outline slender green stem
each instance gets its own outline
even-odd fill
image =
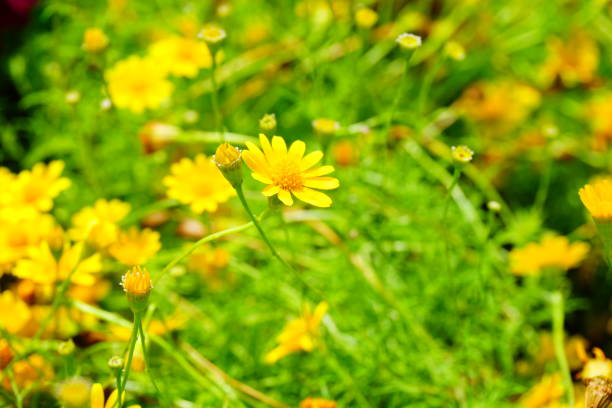
[[[157,397],[160,402],[162,401],[164,395],[160,390],[151,372],[150,367],[150,360],[147,351],[145,337],[145,333],[143,327],[142,320],[139,325],[139,330],[142,349],[145,362],[145,370],[152,384],[156,391]]]
[[[272,244],[261,226],[260,222],[254,215],[247,202],[241,185],[237,185],[236,190],[241,203],[258,231],[265,244],[276,259],[284,266],[291,271],[298,281],[307,289],[312,291],[317,294],[320,298],[324,299],[324,297],[319,291],[308,284],[292,266],[283,259]]]
[[[575,403],[573,384],[569,366],[565,352],[564,341],[564,307],[563,296],[558,290],[550,295],[550,301],[552,309],[553,341],[556,355],[560,371],[561,371],[565,389],[566,389],[569,408],[573,408]]]
[[[414,52],[410,52],[406,57],[404,67],[401,78],[400,83],[398,87],[389,112],[383,133],[383,137],[385,137],[385,145],[388,145],[389,132],[391,127],[394,115],[400,100],[404,92],[405,85],[409,70],[410,64],[411,59]]]
[[[447,190],[444,202],[443,216],[441,225],[446,225],[451,198],[451,193],[453,189],[457,184],[460,178],[461,174],[461,169],[456,166],[454,172],[452,180]],[[450,270],[450,254],[448,236],[447,234],[444,240],[445,250],[445,268],[447,272]]]
[[[130,339],[129,347],[128,352],[128,357],[120,387],[118,390],[118,407],[122,408],[122,401],[123,393],[125,389],[131,368],[132,361],[135,348],[138,338],[138,333],[139,327],[141,323],[141,312],[134,312],[134,319],[132,331]]]
[[[426,101],[434,79],[446,58],[441,56],[431,69],[427,70],[427,72],[422,82],[418,97],[418,102],[417,107],[419,114],[424,114]]]
[[[23,408],[23,396],[20,391],[17,384],[16,380],[14,376],[13,367],[11,363],[6,369],[6,370],[12,390],[15,395],[15,399],[16,407],[19,408]]]
[[[215,117],[215,130],[221,134],[221,142],[225,142],[224,128],[223,121],[219,105],[218,98],[218,90],[219,88],[217,83],[216,76],[217,64],[215,55],[214,50],[211,50],[212,56],[211,79],[212,87],[211,98],[213,110]]]

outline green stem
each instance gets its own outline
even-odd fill
[[[461,175],[461,169],[456,165],[451,183],[447,189],[444,203],[443,216],[441,225],[446,225],[450,203],[451,193],[455,186],[457,185]],[[445,250],[445,266],[447,273],[450,269],[450,256],[448,236],[447,234],[444,240]]]
[[[212,56],[212,60],[211,77],[212,89],[211,98],[213,110],[215,117],[215,130],[220,133],[221,137],[220,142],[224,142],[225,140],[223,121],[219,105],[218,98],[218,86],[217,82],[216,77],[217,64],[215,55],[214,50],[211,50]]]
[[[23,396],[20,391],[14,376],[13,368],[13,364],[11,364],[6,368],[7,376],[8,374],[10,384],[14,394],[15,394],[15,399],[16,407],[19,408],[23,408]]]
[[[268,238],[259,221],[254,215],[247,202],[241,185],[237,185],[236,190],[239,198],[242,205],[252,221],[266,245],[275,258],[284,266],[293,273],[296,278],[305,288],[314,292],[321,298],[324,299],[324,296],[319,291],[308,284],[293,267],[284,260],[277,251]]]
[[[573,408],[575,401],[573,385],[569,366],[565,352],[564,341],[564,306],[563,297],[561,293],[557,291],[551,294],[550,301],[552,308],[553,341],[559,368],[562,374],[565,389],[566,389],[569,408]]]
[[[414,52],[410,52],[406,58],[405,63],[400,82],[400,84],[397,89],[385,126],[383,134],[383,137],[385,137],[385,145],[388,145],[389,136],[389,132],[391,127],[394,115],[402,95],[403,95],[410,64],[411,59]]]
[[[134,312],[134,319],[132,331],[129,344],[128,357],[123,377],[120,385],[120,389],[118,389],[118,407],[122,408],[122,395],[125,389],[129,375],[131,367],[134,352],[138,337],[138,333],[139,327],[141,323],[141,312]]]
[[[162,401],[164,394],[160,392],[160,390],[150,370],[150,362],[149,357],[147,353],[145,338],[145,333],[143,327],[142,320],[139,325],[139,330],[144,359],[145,361],[145,369],[148,376],[154,388],[155,388],[157,397],[159,401]]]

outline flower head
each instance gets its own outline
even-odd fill
[[[309,397],[300,402],[299,408],[336,408],[337,405],[335,401],[323,399],[324,398],[317,398]]]
[[[90,394],[90,382],[81,377],[74,377],[65,380],[58,385],[56,389],[56,394],[60,402],[61,400],[62,406],[68,408],[82,408],[89,402]]]
[[[546,268],[554,268],[565,270],[575,267],[581,263],[586,256],[590,248],[588,244],[581,242],[571,244],[567,238],[562,236],[547,235],[538,243],[531,243],[522,248],[514,249],[510,254],[510,268],[512,273],[523,276],[528,275],[536,275]]]
[[[82,47],[85,51],[92,52],[98,52],[104,50],[108,46],[109,40],[103,31],[98,28],[88,28],[84,34]]]
[[[168,196],[177,200],[184,204],[189,204],[193,212],[197,213],[201,213],[205,211],[214,212],[217,210],[219,204],[227,201],[230,197],[234,196],[236,192],[217,167],[210,159],[200,153],[192,160],[188,158],[184,158],[171,166],[171,173],[163,179],[163,183],[168,189]]]
[[[289,354],[301,351],[309,352],[313,350],[317,344],[319,335],[319,328],[321,321],[327,312],[329,305],[325,302],[321,302],[312,313],[308,306],[304,312],[302,317],[293,320],[288,323],[277,338],[279,345],[265,356],[266,363],[272,364],[282,358]]]
[[[149,295],[152,288],[152,282],[148,270],[139,266],[134,266],[123,275],[121,281],[121,285],[126,293],[131,307],[134,312],[141,311],[145,309],[147,305]]]
[[[594,357],[592,358],[588,356],[584,348],[581,348],[579,354],[580,357],[583,362],[583,366],[578,375],[582,380],[586,380],[601,376],[612,378],[612,360],[607,359],[603,351],[597,347],[592,350]]]
[[[276,118],[275,114],[266,114],[260,119],[259,124],[260,130],[265,133],[269,132],[273,132],[276,130],[277,124]]]
[[[374,26],[378,20],[379,17],[377,12],[367,7],[360,7],[355,13],[355,21],[358,27],[365,29],[368,29]]]
[[[220,42],[226,38],[226,33],[223,29],[216,25],[211,24],[203,28],[197,36],[202,39],[206,42],[210,44],[216,44]]]
[[[10,197],[9,205],[16,206],[30,207],[38,211],[49,211],[53,206],[53,199],[70,186],[70,180],[61,176],[64,166],[63,161],[53,161],[48,164],[40,163],[36,164],[31,170],[25,170],[20,172],[9,185]]]
[[[592,407],[599,408],[604,408],[609,407],[612,402],[612,379],[609,377],[599,376],[585,381],[587,386],[585,394],[585,406],[588,408]]]
[[[455,41],[449,41],[445,47],[445,53],[452,59],[458,61],[463,61],[466,56],[465,48],[459,42]]]
[[[90,402],[90,408],[112,408],[116,406],[117,399],[118,395],[118,391],[116,390],[113,391],[105,403],[104,390],[101,384],[96,383],[91,387]],[[127,408],[140,408],[140,405],[132,405]]]
[[[579,190],[579,195],[582,202],[595,220],[602,221],[612,221],[612,177],[606,177],[598,180],[592,184],[588,184]]]
[[[406,33],[402,33],[396,38],[396,42],[398,43],[400,47],[406,50],[412,50],[417,48],[421,46],[422,40],[420,36],[414,34]]]
[[[131,206],[126,203],[116,199],[110,200],[100,199],[95,202],[94,207],[85,207],[72,217],[73,228],[69,232],[72,238],[78,241],[87,240],[100,248],[105,248],[115,242],[119,233],[119,228],[117,224],[120,221],[129,213]]]
[[[340,124],[336,121],[331,119],[325,118],[315,119],[312,123],[314,130],[318,133],[324,135],[332,135],[336,133],[340,128]]]
[[[172,36],[161,40],[153,44],[150,49],[150,57],[166,69],[170,73],[176,76],[183,77],[194,78],[198,73],[201,68],[210,68],[212,65],[212,56],[206,44],[193,39],[176,36]]]
[[[323,155],[321,151],[312,152],[304,156],[306,145],[300,140],[293,142],[288,150],[284,139],[278,136],[274,136],[271,144],[265,135],[260,134],[261,150],[251,142],[246,142],[248,150],[243,152],[244,161],[253,172],[252,176],[257,180],[268,185],[263,191],[264,195],[269,197],[275,195],[286,205],[291,206],[293,202],[292,194],[306,203],[319,207],[329,207],[333,201],[325,194],[313,189],[329,190],[337,188],[339,184],[338,179],[324,176],[334,171],[332,166],[327,165],[310,169],[322,159]]]
[[[465,164],[471,162],[473,158],[474,153],[471,149],[464,145],[458,146],[452,146],[451,151],[452,156],[453,160],[458,163]]]
[[[6,311],[4,313],[0,313],[0,326],[10,333],[14,334],[20,332],[26,325],[30,321],[32,314],[28,305],[11,291],[5,291],[0,294],[0,310]]]
[[[551,85],[558,77],[565,86],[570,87],[579,83],[586,84],[591,82],[595,79],[599,62],[599,53],[597,42],[584,31],[573,31],[567,40],[556,37],[550,38],[547,43],[548,52],[548,56],[544,64],[541,69],[542,78],[546,85]]]
[[[149,229],[139,231],[135,226],[126,231],[119,233],[116,242],[109,247],[109,254],[120,262],[126,265],[139,265],[144,264],[153,256],[158,252],[161,247],[160,242],[160,233]]]
[[[112,100],[115,105],[120,108],[125,108],[135,113],[142,113],[146,108],[155,109],[164,101],[169,98],[172,91],[172,85],[166,78],[166,68],[151,58],[141,58],[137,56],[132,56],[119,62],[105,74]]]
[[[237,187],[242,184],[242,170],[241,151],[237,148],[228,143],[224,143],[218,147],[213,158],[214,162],[227,180],[232,186]]]
[[[556,374],[544,376],[539,383],[534,386],[525,394],[521,400],[521,407],[526,408],[539,408],[557,406],[561,399],[564,393],[564,389],[561,380],[560,374],[554,373]]]

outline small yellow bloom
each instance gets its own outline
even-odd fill
[[[11,291],[6,291],[0,294],[0,309],[3,311],[0,315],[0,326],[10,333],[14,334],[20,332],[30,320],[32,315],[28,305]]]
[[[116,406],[116,402],[118,397],[118,391],[115,389],[110,395],[108,399],[105,404],[104,390],[101,384],[96,383],[91,387],[90,402],[90,408],[112,408]],[[127,408],[140,408],[140,405],[132,405]],[[124,396],[125,392],[122,395]]]
[[[452,59],[459,61],[463,61],[466,56],[465,48],[459,42],[455,41],[449,41],[445,47],[445,53]]]
[[[200,153],[192,160],[188,158],[184,158],[171,166],[171,173],[163,179],[163,183],[168,189],[168,196],[177,200],[184,204],[189,204],[193,212],[200,213],[207,211],[212,213],[216,211],[219,204],[227,201],[230,197],[234,196],[236,192],[217,167],[210,159]]]
[[[367,7],[360,7],[355,13],[355,21],[357,25],[361,28],[368,29],[374,26],[378,20],[379,17],[377,12]]]
[[[108,38],[103,31],[98,28],[90,28],[85,31],[83,41],[82,47],[85,51],[92,52],[98,52],[104,50],[108,46],[109,42]]]
[[[605,93],[594,98],[587,104],[584,114],[585,119],[590,125],[594,133],[593,142],[593,148],[598,151],[604,151],[608,148],[609,144],[612,140],[612,93]]]
[[[309,397],[300,402],[299,408],[336,408],[337,405],[335,401],[323,399],[324,398],[317,398]]]
[[[400,45],[401,48],[408,50],[416,49],[422,45],[422,40],[420,36],[414,34],[406,33],[402,33],[396,38],[396,42]]]
[[[612,177],[607,177],[596,180],[593,184],[588,184],[579,190],[579,195],[581,200],[594,219],[605,222],[612,221]]]
[[[202,29],[198,35],[198,37],[202,39],[206,42],[212,44],[216,44],[220,42],[226,38],[226,33],[223,29],[218,26],[210,24],[206,26]]]
[[[62,161],[53,161],[48,164],[38,163],[30,170],[21,171],[14,179],[14,180],[8,187],[11,196],[8,205],[17,207],[21,206],[30,207],[38,211],[48,211],[52,209],[53,205],[53,199],[70,186],[70,179],[60,177],[65,165]]]
[[[474,153],[471,149],[464,145],[458,146],[452,146],[451,151],[452,156],[453,160],[459,163],[465,164],[471,162],[473,158]]]
[[[32,354],[26,359],[17,361],[12,365],[13,375],[17,386],[21,389],[27,388],[36,383],[40,384],[40,382],[49,382],[53,380],[54,374],[53,370],[50,364],[48,364],[42,356],[38,354]],[[0,372],[0,379],[8,387],[10,387],[7,376],[4,372]]]
[[[127,231],[121,232],[118,236],[117,240],[109,248],[110,255],[125,265],[139,265],[147,263],[148,260],[158,252],[161,247],[160,240],[160,235],[158,232],[148,229],[140,231],[134,226]]]
[[[599,61],[599,53],[596,41],[592,38],[584,31],[574,31],[567,40],[555,37],[551,38],[547,43],[548,49],[548,57],[542,68],[542,75],[544,82],[548,85],[552,84],[558,77],[564,85],[569,87],[578,84],[587,84],[593,81],[595,78]]]
[[[340,124],[336,121],[331,119],[325,118],[315,119],[312,123],[314,130],[318,133],[324,135],[332,135],[336,133],[340,128]]]
[[[80,241],[87,240],[99,248],[105,248],[115,242],[119,234],[119,228],[117,223],[123,219],[130,211],[130,205],[119,200],[114,199],[109,201],[104,199],[100,199],[95,202],[94,207],[85,207],[71,218],[73,227],[69,232],[70,236],[75,240]]]
[[[170,97],[173,88],[171,83],[166,78],[166,67],[161,65],[152,58],[141,58],[137,56],[132,56],[115,64],[105,75],[112,101],[116,107],[128,109],[135,113],[141,113],[146,109],[154,109]]]
[[[212,65],[212,56],[206,44],[193,39],[172,36],[161,40],[153,44],[150,49],[150,56],[158,64],[164,67],[171,74],[181,77],[194,78],[202,68],[210,68]]]
[[[251,142],[246,142],[248,149],[243,152],[243,158],[248,167],[253,171],[252,176],[257,180],[268,185],[262,192],[267,197],[277,195],[280,201],[289,206],[293,204],[292,194],[306,203],[319,207],[329,207],[332,203],[331,198],[325,194],[313,189],[331,190],[339,187],[339,182],[336,178],[328,177],[322,177],[334,171],[333,167],[328,165],[310,169],[322,159],[323,155],[321,151],[312,152],[305,156],[305,143],[299,140],[292,143],[288,150],[284,139],[278,136],[274,136],[271,144],[265,135],[260,134],[261,150]]]
[[[275,114],[266,114],[260,119],[259,124],[260,130],[263,132],[272,132],[276,130],[277,124],[276,118]]]
[[[70,408],[81,408],[87,405],[90,399],[90,382],[80,377],[73,377],[61,382],[56,389],[56,394],[58,399],[62,404],[63,407]]]
[[[223,143],[217,148],[213,159],[219,167],[232,167],[240,162],[241,154],[240,150],[228,143]]]
[[[121,284],[126,293],[140,296],[149,294],[152,288],[152,282],[148,270],[139,266],[134,266],[125,273],[122,277]]]
[[[525,394],[521,400],[521,407],[526,408],[546,408],[556,406],[555,404],[560,402],[564,394],[564,389],[562,385],[560,374],[556,373],[556,374],[544,376],[539,383],[534,386]]]
[[[522,248],[513,249],[509,256],[511,273],[521,276],[532,275],[538,275],[544,268],[554,268],[563,270],[567,270],[577,266],[583,261],[590,249],[589,245],[583,242],[578,242],[571,244],[567,238],[563,236],[546,235],[542,239],[540,243],[531,243]]]
[[[319,328],[321,321],[327,312],[329,305],[325,302],[321,302],[312,313],[310,307],[306,307],[302,317],[293,320],[287,323],[281,334],[276,338],[279,345],[265,356],[265,362],[271,364],[292,353],[303,351],[307,352],[311,351],[316,347],[319,340]]]
[[[60,227],[56,225],[54,218],[48,214],[42,214],[24,209],[20,209],[10,208],[0,212],[0,243],[0,274],[3,269],[10,269],[14,262],[22,258],[26,257],[30,248],[36,247],[44,240],[55,243],[55,241],[61,241],[62,232]]]
[[[593,348],[594,357],[590,358],[587,354],[584,349],[579,349],[581,358],[584,364],[578,376],[580,378],[584,380],[590,379],[601,376],[612,379],[612,361],[606,358],[606,357],[602,350],[598,348]]]

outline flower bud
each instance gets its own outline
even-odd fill
[[[115,355],[110,358],[108,362],[108,366],[113,370],[117,370],[123,368],[124,362],[122,358],[118,356]]]
[[[331,119],[325,118],[318,118],[311,123],[313,127],[316,132],[322,135],[326,135],[330,136],[335,134],[340,128],[340,124],[336,121]]]
[[[139,266],[134,266],[123,275],[121,282],[123,288],[127,295],[130,306],[134,312],[134,313],[142,311],[145,309],[148,303],[148,298],[153,285],[148,270]]]
[[[277,125],[275,114],[265,114],[259,122],[259,126],[261,131],[266,134],[270,135],[276,131]]]
[[[69,355],[73,353],[75,349],[75,345],[73,341],[72,340],[68,340],[59,344],[57,350],[60,355],[65,356]]]
[[[90,28],[85,31],[83,41],[82,48],[86,51],[94,53],[104,50],[108,46],[109,40],[103,31],[97,28]]]
[[[224,176],[230,183],[233,187],[237,187],[241,185],[243,180],[242,176],[241,155],[241,151],[237,148],[228,143],[222,143],[216,150],[213,160]]]

